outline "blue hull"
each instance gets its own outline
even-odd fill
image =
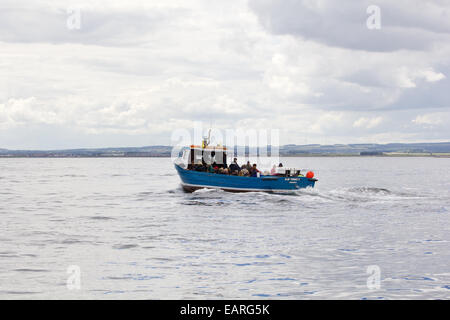
[[[237,192],[261,191],[268,192],[293,191],[304,188],[310,187],[314,187],[316,179],[311,179],[304,177],[284,177],[272,176],[250,177],[245,177],[193,171],[181,168],[179,165],[175,164],[175,167],[181,179],[183,188],[187,191],[191,192],[203,188],[213,188]]]

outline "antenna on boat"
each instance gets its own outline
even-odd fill
[[[208,136],[206,138],[204,135],[202,143],[202,148],[206,148],[209,144],[210,143],[210,139],[211,127],[208,132]]]

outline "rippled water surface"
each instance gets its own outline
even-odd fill
[[[0,299],[30,298],[161,299],[203,299],[207,298],[254,299],[262,298],[283,299],[389,299],[450,298],[450,159],[426,158],[293,158],[283,159],[286,165],[314,169],[319,180],[314,190],[304,190],[296,194],[228,193],[220,191],[202,190],[189,194],[180,190],[178,177],[169,159],[153,158],[103,159],[0,159]],[[81,273],[80,289],[68,290],[69,266],[79,266]],[[368,266],[377,266],[381,272],[379,289],[368,289]]]

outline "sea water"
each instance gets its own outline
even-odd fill
[[[182,191],[179,178],[169,158],[124,158],[0,159],[0,299],[283,299],[450,299],[450,159],[423,157],[412,158],[362,157],[293,157],[281,159],[285,166],[312,169],[319,180],[315,188],[298,191],[294,194],[230,193],[214,190],[200,190],[190,194]]]

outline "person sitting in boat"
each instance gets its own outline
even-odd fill
[[[251,177],[257,177],[260,172],[257,168],[257,165],[255,164],[254,163],[250,172]]]
[[[238,173],[241,169],[239,165],[237,163],[237,158],[234,158],[233,162],[229,165],[230,172],[238,171]]]
[[[239,172],[239,176],[249,176],[249,171],[245,168],[244,168]]]
[[[242,169],[246,168],[244,169],[246,169],[250,172],[252,168],[251,163],[250,165],[250,161],[247,161],[247,163],[242,165],[241,168]]]
[[[210,173],[215,173],[215,170],[212,164],[208,164],[207,169],[206,171]]]
[[[199,160],[194,166],[194,170],[197,171],[206,171],[206,167],[203,165],[202,161]]]

